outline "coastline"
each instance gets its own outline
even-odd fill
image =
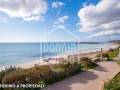
[[[96,55],[100,53],[100,50],[88,50],[90,51],[86,51],[75,54],[70,54],[60,55],[52,58],[48,58],[46,63],[46,61],[42,59],[33,61],[31,62],[20,64],[19,64],[16,66],[24,69],[35,67],[33,66],[37,65],[42,65],[55,64],[59,64],[59,60],[57,59],[61,58],[65,58],[64,59],[69,57],[67,56],[73,56],[73,57],[77,55],[81,58],[84,57],[94,58]],[[118,44],[114,44],[114,45],[107,47],[103,48],[103,53],[107,52],[110,48],[111,49],[118,47]]]
[[[31,68],[35,66],[36,65],[42,65],[55,64],[59,64],[59,60],[57,59],[61,58],[65,58],[64,59],[69,57],[67,56],[72,56],[73,57],[77,55],[81,58],[84,57],[94,58],[99,52],[100,54],[100,50],[87,50],[89,51],[80,52],[75,54],[74,52],[74,54],[70,54],[60,55],[50,58],[44,59],[35,60],[30,62],[19,64],[14,65],[14,67],[19,67],[23,69]],[[108,47],[104,47],[103,49],[103,53],[109,50],[110,49],[118,47],[118,44],[114,44]],[[0,70],[4,70],[6,67],[10,67],[8,66],[4,66],[0,68]]]
[[[48,58],[46,62],[44,59],[36,60],[31,62],[20,64],[19,64],[15,67],[19,67],[23,69],[31,68],[35,66],[36,65],[42,65],[55,64],[59,64],[59,60],[57,59],[61,58],[65,58],[64,59],[68,57],[69,56],[73,56],[73,57],[77,54],[72,54],[74,55],[66,55],[56,56],[56,59],[55,57],[51,58]],[[99,52],[100,51],[96,51],[92,52],[82,53],[78,54],[80,58],[84,57],[88,57],[91,58],[98,54]]]

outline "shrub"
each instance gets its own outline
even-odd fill
[[[102,57],[105,58],[109,58],[108,53],[102,53]],[[101,54],[97,54],[96,58],[97,57],[101,57]]]
[[[68,63],[69,64],[65,64],[64,67],[64,76],[67,77],[71,76],[72,75],[77,74],[77,73],[82,71],[82,67],[81,64],[76,63],[72,64]]]
[[[118,56],[119,52],[119,48],[118,47],[114,49],[109,49],[107,52],[102,54],[103,58],[103,59],[112,60],[116,57]],[[99,55],[95,56],[100,58],[101,56],[101,54],[97,54]]]
[[[14,84],[12,83],[19,84],[32,83],[32,84],[37,83],[38,83],[38,80],[41,81],[39,80],[43,81],[42,76],[42,75],[39,70],[31,69],[20,69],[22,70],[17,70],[7,74],[3,77],[2,83],[9,84]]]
[[[87,57],[84,57],[80,59],[82,65],[87,69],[92,68],[96,66],[97,65],[93,62],[92,61],[91,59]]]
[[[5,75],[11,72],[17,70],[15,69],[19,69],[11,66],[7,68],[6,69],[1,71],[0,74],[0,83],[2,83],[2,80]]]
[[[9,73],[5,73],[4,76],[2,76],[1,82],[4,84],[14,84],[12,83],[17,84],[37,84],[42,83],[46,85],[49,85],[53,83],[64,79],[65,78],[69,77],[70,76],[78,73],[82,71],[82,65],[77,63],[73,63],[73,64],[68,63],[66,64],[58,64],[52,65],[52,67],[51,69],[49,65],[44,65],[38,66],[40,65],[36,65],[32,68],[26,69],[14,69],[16,70],[11,69],[10,68]],[[6,90],[10,90],[12,89],[8,89]],[[28,89],[24,89],[22,90],[26,90]],[[15,90],[17,90],[16,88]],[[30,90],[29,88],[28,90]]]
[[[108,53],[109,59],[113,59],[118,56],[119,52],[119,50],[120,49],[116,48],[112,51],[109,51]]]
[[[73,64],[69,67],[70,69],[70,75],[73,75],[81,71],[82,71],[82,67],[81,64],[73,63],[75,64]]]

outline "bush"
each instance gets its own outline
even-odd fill
[[[51,66],[47,65],[43,65],[39,66],[40,65],[36,65],[32,68],[26,69],[12,69],[12,68],[8,70],[2,71],[0,74],[1,76],[2,74],[1,79],[1,83],[4,84],[14,84],[12,83],[17,84],[37,84],[42,83],[46,85],[44,86],[49,85],[56,82],[64,79],[69,77],[70,76],[74,75],[82,71],[83,69],[81,68],[83,68],[81,64],[75,63],[72,64],[68,63],[66,64],[56,64]],[[90,63],[87,67],[90,67],[91,63],[93,64],[94,63],[88,60],[89,64]],[[23,89],[7,89],[8,90],[21,90]],[[23,90],[27,90],[28,89],[24,89]],[[3,90],[7,90],[5,89],[3,89]],[[28,90],[30,90],[29,88]]]
[[[13,84],[13,83],[17,84],[30,83],[37,83],[39,79],[40,81],[41,77],[40,74],[36,71],[32,71],[18,70],[20,71],[15,71],[8,74],[4,76],[4,77],[2,81],[2,83],[9,84]]]
[[[119,52],[119,48],[117,47],[118,48],[108,50],[107,52],[102,54],[103,55],[103,59],[112,60],[116,57],[118,56]],[[98,54],[96,57],[100,58],[101,56],[101,54]]]
[[[108,59],[109,58],[108,53],[102,53],[102,56],[103,58],[107,58]],[[100,59],[101,55],[101,54],[97,54],[96,58],[97,57],[99,57]]]
[[[7,68],[6,69],[1,71],[0,74],[0,83],[2,83],[2,80],[5,75],[11,72],[16,70],[17,68],[11,66]]]
[[[113,59],[118,56],[119,52],[119,50],[120,49],[116,48],[112,51],[109,51],[108,53],[109,59]]]
[[[64,66],[64,71],[65,77],[68,77],[72,75],[77,74],[77,73],[82,71],[82,67],[81,64],[76,63],[72,64],[69,63]]]
[[[96,66],[97,65],[93,62],[92,61],[91,59],[87,57],[84,57],[80,59],[82,65],[87,69],[92,68]]]

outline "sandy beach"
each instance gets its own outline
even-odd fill
[[[59,64],[59,60],[61,59],[65,60],[66,59],[70,56],[72,57],[79,56],[80,58],[85,57],[93,58],[94,57],[99,53],[101,52],[99,51],[94,51],[94,52],[80,53],[81,54],[67,55],[59,56],[51,58],[45,59],[41,60],[43,59],[39,60],[35,60],[31,62],[20,64],[19,64],[16,66],[24,69],[25,69],[33,67],[36,65],[41,65],[54,64]]]
[[[73,57],[73,58],[77,56],[78,57],[80,58],[85,57],[93,58],[98,54],[100,53],[100,50],[90,50],[88,51],[81,52],[74,54],[68,54],[60,55],[53,57],[45,59],[41,59],[30,61],[26,63],[19,64],[13,65],[12,66],[17,67],[19,67],[25,69],[33,67],[36,65],[43,65],[52,64],[56,64],[60,63],[60,60],[65,60],[69,57]],[[110,49],[118,47],[118,44],[114,44],[108,47],[103,48],[103,53],[108,51]],[[7,67],[8,67],[12,65],[8,65],[8,66],[4,66],[0,67],[0,70],[3,70]]]
[[[82,52],[78,54],[79,53],[75,54],[69,54],[61,55],[49,58],[45,59],[42,59],[34,60],[30,62],[30,61],[26,63],[19,64],[15,65],[9,65],[0,67],[0,70],[4,70],[7,66],[8,69],[10,66],[17,67],[24,69],[30,68],[35,66],[36,65],[42,65],[55,64],[60,64],[58,63],[62,60],[66,60],[68,57],[72,57],[72,58],[77,56],[77,57],[81,58],[84,57],[94,58],[99,52],[100,54],[100,51],[93,51],[95,50],[91,51]],[[108,50],[109,49],[105,50],[104,51],[104,52]]]
[[[61,55],[54,57],[46,59],[35,60],[31,62],[20,64],[16,65],[16,67],[19,67],[25,69],[33,67],[36,65],[41,65],[54,64],[59,64],[60,61],[59,60],[63,59],[64,60],[68,58],[69,56],[74,57],[78,56],[79,58],[86,57],[93,58],[98,54],[100,53],[100,49],[99,51],[97,50],[92,50],[90,51],[82,52],[78,54],[79,53],[75,54],[71,54]],[[118,47],[118,45],[116,44],[110,47],[107,47],[103,49],[103,53],[107,52],[108,50],[114,48]]]

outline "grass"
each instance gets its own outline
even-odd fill
[[[106,59],[107,60],[112,60],[116,57],[118,56],[119,52],[119,47],[116,47],[118,48],[108,50],[107,52],[102,54],[104,59],[105,57]],[[101,54],[97,54],[96,58],[97,57],[100,58],[101,56]]]
[[[119,49],[117,48],[112,51],[108,51],[108,55],[109,59],[113,59],[118,56],[119,52]]]
[[[120,71],[114,78],[105,84],[104,89],[105,90],[120,90]]]

